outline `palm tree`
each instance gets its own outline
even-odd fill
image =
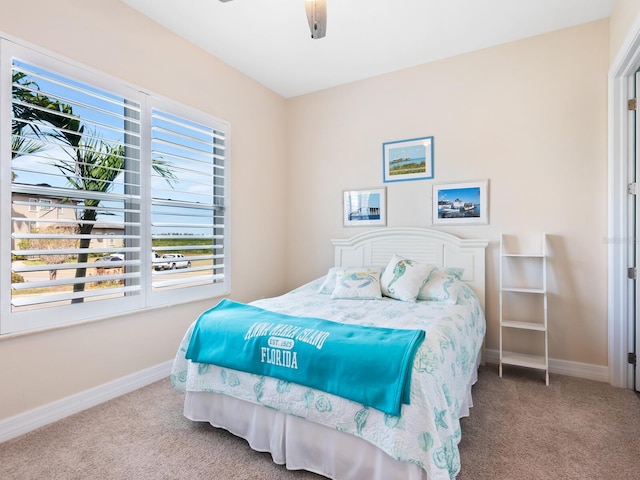
[[[27,129],[31,129],[34,134],[38,135],[40,131],[37,126],[37,110],[27,105],[39,105],[52,102],[42,102],[42,98],[32,92],[38,88],[37,84],[33,81],[25,74],[21,72],[14,71],[12,75],[12,92],[13,96],[12,109],[13,107],[11,158],[13,159],[21,155],[26,155],[35,153],[43,148],[43,144],[32,138],[23,136],[23,130]],[[12,172],[12,181],[15,177],[15,173]]]
[[[111,190],[117,177],[123,173],[125,166],[125,154],[123,146],[110,144],[93,135],[82,136],[63,131],[60,138],[66,138],[71,144],[72,150],[68,151],[69,159],[58,159],[52,164],[59,169],[73,188],[79,191],[88,191],[105,193]],[[85,207],[79,216],[78,233],[82,235],[78,248],[86,250],[78,254],[78,263],[87,263],[88,255],[91,240],[90,236],[92,232],[99,212],[100,200],[86,197],[83,201]],[[80,267],[76,269],[75,278],[86,278],[86,267]],[[74,283],[73,292],[85,291],[85,282]],[[81,303],[83,298],[72,299],[72,303]],[[80,131],[84,132],[84,127],[78,124]]]
[[[60,170],[73,188],[79,191],[87,191],[105,193],[111,190],[116,179],[125,171],[126,165],[125,146],[106,142],[92,132],[85,132],[84,125],[76,119],[66,117],[59,117],[54,115],[50,121],[59,123],[55,136],[69,147],[67,151],[69,158],[55,160],[52,164]],[[79,217],[78,232],[82,235],[79,245],[79,249],[87,249],[78,255],[78,263],[86,263],[91,240],[90,236],[93,230],[99,211],[101,199],[84,198],[84,208]],[[172,171],[168,162],[161,158],[155,158],[151,167],[171,185],[171,180],[176,178]],[[85,282],[78,282],[73,285],[73,293],[85,291]],[[86,278],[86,267],[80,267],[76,269],[75,278]],[[81,303],[85,300],[81,297],[73,299],[71,303]],[[69,106],[68,116],[74,115]]]
[[[57,158],[52,161],[52,165],[59,169],[71,187],[79,191],[87,191],[105,193],[112,189],[114,182],[125,170],[126,165],[125,147],[121,144],[106,142],[94,132],[85,132],[85,127],[80,118],[73,113],[72,106],[50,98],[40,93],[38,85],[23,73],[14,73],[13,102],[15,119],[12,128],[12,139],[15,143],[17,152],[32,153],[42,148],[36,141],[19,143],[23,141],[22,131],[27,127],[36,138],[41,138],[46,135],[57,139],[59,144],[68,155],[68,158]],[[79,217],[78,231],[82,236],[78,248],[87,250],[78,255],[78,263],[87,263],[91,236],[100,208],[100,199],[85,199],[84,208]],[[171,181],[176,178],[171,169],[170,163],[162,158],[153,158],[152,168],[172,186]],[[86,278],[86,268],[76,268],[75,278]],[[74,283],[73,292],[85,291],[85,282]],[[53,130],[45,132],[39,127],[44,124],[51,126]],[[84,298],[72,299],[72,303],[82,303]]]

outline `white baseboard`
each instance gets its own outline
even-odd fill
[[[169,376],[173,361],[169,361],[77,394],[0,421],[0,442],[6,441],[79,412],[140,388]],[[608,367],[554,359],[549,359],[549,367],[550,373],[565,375],[609,383],[609,372]],[[499,351],[486,349],[484,353],[484,362],[491,364],[499,364]]]
[[[79,412],[138,389],[169,376],[173,360],[163,363],[68,397],[0,421],[0,442],[6,441]]]
[[[555,374],[565,375],[597,381],[609,383],[609,370],[607,366],[596,365],[549,358],[549,372]],[[499,364],[500,357],[498,350],[485,349],[484,354],[484,362],[491,364]]]

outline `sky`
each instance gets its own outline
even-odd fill
[[[362,207],[380,207],[380,199],[381,195],[378,193],[363,193],[359,194],[351,194],[349,197],[349,210],[352,211]]]
[[[447,189],[441,187],[438,196],[438,201],[445,200],[453,201],[458,199],[464,202],[470,202],[476,204],[480,203],[480,187],[461,188],[457,188]]]
[[[425,155],[425,145],[416,145],[414,146],[406,147],[392,148],[389,150],[390,154],[390,160],[401,158],[422,159],[426,158]]]
[[[433,151],[432,137],[424,137],[415,139],[384,143],[383,147],[388,156],[388,161],[394,160],[400,158],[423,159],[430,159]]]

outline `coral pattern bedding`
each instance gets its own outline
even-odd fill
[[[211,364],[192,362],[185,357],[194,325],[185,334],[174,362],[171,376],[174,387],[182,391],[221,393],[311,421],[359,437],[376,446],[398,461],[415,463],[425,470],[429,480],[454,479],[460,469],[459,443],[461,436],[459,417],[471,403],[470,387],[476,378],[478,361],[486,328],[480,300],[464,282],[456,282],[457,297],[455,303],[448,301],[402,301],[386,297],[369,299],[347,296],[342,298],[328,294],[336,289],[326,287],[331,281],[331,273],[327,276],[305,285],[282,296],[253,302],[255,306],[282,314],[315,317],[348,324],[401,329],[420,329],[425,331],[425,340],[418,348],[413,362],[409,405],[402,405],[401,416],[394,416],[326,392],[266,376],[253,374]]]

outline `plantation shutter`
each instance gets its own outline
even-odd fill
[[[0,37],[0,98],[8,100],[0,102],[0,221],[0,273],[0,335],[40,329],[214,297],[229,293],[229,215],[228,200],[229,124],[209,114],[124,84],[119,80]]]
[[[227,284],[226,259],[226,197],[227,125],[210,117],[186,110],[179,113],[169,108],[151,108],[151,154],[152,158],[151,211],[152,283],[153,291],[167,291],[202,285]]]
[[[11,270],[11,303],[13,312],[68,304],[138,295],[141,289],[140,228],[140,164],[141,108],[140,103],[20,60],[12,59],[11,234],[11,251],[13,259]]]

